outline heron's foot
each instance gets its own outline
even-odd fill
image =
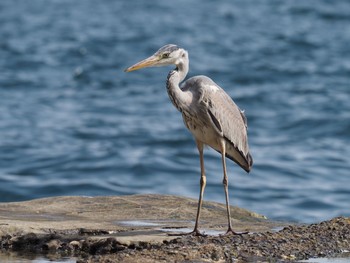
[[[237,232],[232,229],[233,228],[229,226],[229,227],[225,234],[220,235],[222,236],[233,235],[241,235],[239,236],[250,233],[248,231],[244,232]]]
[[[168,236],[186,236],[190,235],[195,236],[199,236],[206,237],[207,235],[203,233],[201,233],[198,229],[194,229],[193,231],[185,233],[169,233]]]

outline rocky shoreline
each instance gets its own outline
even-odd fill
[[[240,230],[249,230],[250,234],[221,236],[217,235],[209,235],[205,237],[187,236],[171,237],[167,235],[168,231],[175,233],[184,228],[192,227],[191,208],[195,210],[196,200],[171,196],[142,195],[138,196],[91,198],[83,197],[65,197],[34,200],[28,202],[0,204],[0,247],[2,251],[40,255],[46,255],[50,257],[76,257],[78,262],[211,262],[285,262],[320,257],[336,257],[350,251],[350,218],[341,217],[315,224],[305,225],[298,225],[270,222],[261,216],[239,208],[232,208],[235,215],[233,221]],[[225,209],[224,205],[207,201],[204,206],[203,229],[224,232],[225,227],[224,218],[220,221]],[[179,207],[183,213],[174,213],[174,209]],[[123,215],[114,213],[123,208]],[[190,210],[183,212],[181,206]],[[160,204],[163,212],[158,211]],[[86,215],[90,210],[91,214]]]

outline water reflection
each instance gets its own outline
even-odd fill
[[[63,256],[50,254],[43,256],[44,255],[39,256],[38,254],[30,253],[23,253],[9,252],[3,251],[1,252],[0,253],[0,262],[3,263],[48,263],[57,262],[72,263],[76,263],[77,259],[74,257],[61,257]]]

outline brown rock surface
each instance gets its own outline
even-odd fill
[[[163,230],[168,230],[172,228],[192,228],[196,216],[197,200],[182,197],[159,195],[132,195],[127,196],[87,197],[56,197],[39,199],[22,202],[0,203],[0,233],[11,233],[19,232],[40,234],[74,232],[88,234],[93,232],[110,233],[124,233],[128,231],[136,232],[141,231],[147,237],[149,232],[159,232],[163,233],[164,238],[168,238]],[[237,207],[232,207],[233,223],[238,230],[244,230],[255,231],[269,229],[275,225],[270,223],[262,216]],[[226,210],[223,204],[212,202],[204,202],[201,218],[201,227],[207,229],[225,230],[226,223]]]
[[[329,221],[307,226],[291,226],[285,227],[279,223],[271,222],[262,216],[236,207],[231,207],[232,220],[235,231],[249,231],[249,235],[220,237],[217,233],[224,233],[227,225],[225,205],[213,202],[204,202],[200,223],[201,230],[211,235],[207,237],[178,236],[167,236],[169,232],[175,233],[192,230],[197,208],[197,200],[181,197],[157,195],[133,195],[131,196],[89,197],[57,197],[40,199],[24,202],[0,203],[0,248],[7,251],[30,252],[58,256],[77,256],[81,262],[112,262],[119,261],[132,262],[213,261],[227,261],[253,259],[267,259],[294,260],[317,256],[333,256],[350,249],[348,238],[350,234],[350,220],[346,218],[336,218]]]

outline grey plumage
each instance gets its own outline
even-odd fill
[[[188,73],[189,65],[189,60],[187,51],[173,44],[169,44],[161,48],[152,56],[126,69],[127,72],[146,67],[159,66],[164,66],[174,64],[176,68],[170,71],[167,78],[166,86],[169,97],[173,104],[182,114],[183,119],[186,126],[191,132],[195,138],[200,157],[201,177],[201,186],[195,228],[190,234],[202,235],[198,230],[198,224],[206,180],[204,168],[203,149],[203,145],[207,145],[221,153],[224,176],[223,181],[225,192],[228,220],[228,229],[226,233],[238,234],[232,230],[231,224],[228,193],[228,178],[227,178],[225,157],[227,157],[235,162],[248,173],[251,169],[253,160],[249,150],[247,132],[247,120],[244,114],[233,101],[229,95],[211,79],[205,76],[199,76],[193,77],[182,83]]]
[[[249,150],[247,135],[247,121],[244,114],[233,101],[229,95],[213,81],[209,78],[205,76],[197,76],[189,79],[181,85],[181,89],[185,92],[190,92],[192,96],[191,106],[187,108],[187,112],[183,115],[184,121],[188,129],[193,133],[199,134],[194,130],[200,129],[204,126],[208,129],[213,129],[218,134],[214,135],[225,138],[227,151],[226,156],[235,162],[246,171],[249,172],[253,163]],[[220,152],[219,146],[203,133],[201,141]]]

